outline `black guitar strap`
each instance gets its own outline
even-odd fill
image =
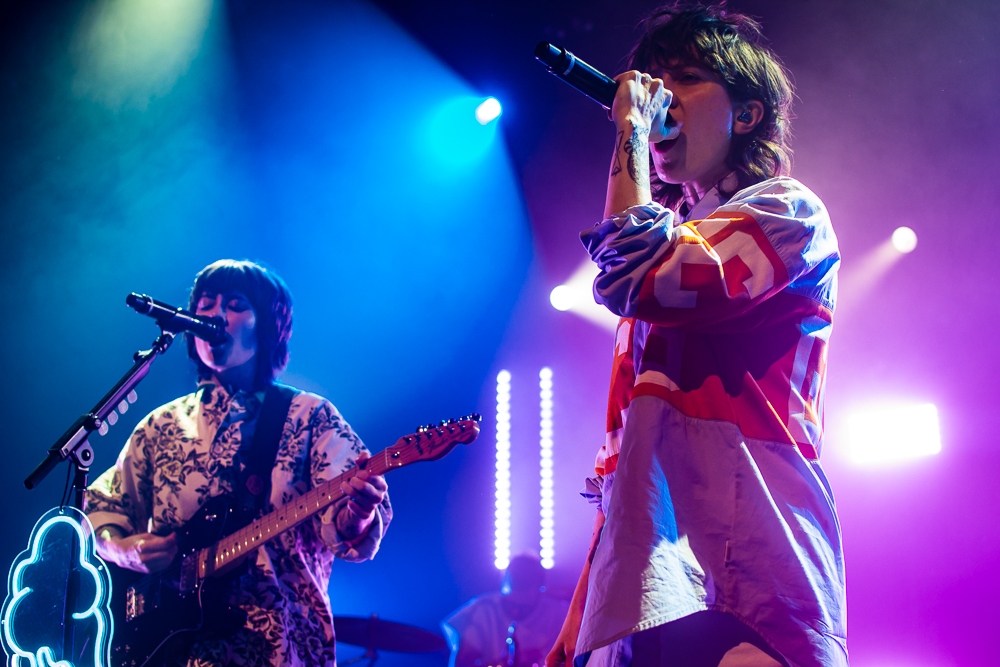
[[[271,487],[271,474],[274,467],[284,425],[293,399],[300,392],[289,386],[273,382],[267,389],[253,435],[249,452],[245,460],[245,465],[239,476],[239,483],[236,494],[240,501],[238,505],[246,510],[247,523],[261,514],[270,495]]]

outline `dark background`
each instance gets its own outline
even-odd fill
[[[530,53],[541,38],[565,46],[607,73],[619,72],[637,21],[651,2],[314,2],[106,0],[9,4],[0,11],[0,308],[0,368],[4,369],[6,533],[0,560],[11,563],[40,513],[57,503],[65,475],[61,469],[30,493],[20,484],[50,444],[126,370],[132,351],[151,342],[156,329],[121,303],[130,290],[181,304],[196,270],[222,256],[266,261],[287,279],[296,297],[296,328],[286,381],[330,397],[374,451],[422,423],[478,409],[487,416],[481,441],[438,462],[401,470],[389,479],[397,517],[375,561],[335,567],[331,593],[335,614],[378,614],[428,628],[470,596],[498,585],[493,560],[493,390],[498,369],[513,373],[514,551],[537,548],[537,372],[551,366],[555,384],[556,560],[550,587],[567,595],[578,572],[591,522],[590,511],[576,494],[602,440],[611,334],[548,304],[548,293],[587,259],[575,236],[601,214],[612,133],[603,110],[543,72]],[[997,242],[1000,54],[997,3],[940,1],[800,2],[730,2],[758,18],[797,83],[794,174],[821,196],[831,211],[844,258],[840,303],[831,347],[825,464],[837,494],[848,560],[849,642],[854,665],[993,665],[1000,596],[996,416]],[[941,413],[943,451],[937,456],[876,468],[859,468],[848,459],[844,421],[852,411],[889,401],[933,402]],[[194,372],[177,345],[141,385],[139,401],[106,438],[95,438],[96,473],[110,465],[129,430],[144,413],[191,388]],[[488,94],[501,99],[505,112],[491,131],[464,126],[457,114]],[[900,224],[914,228],[920,241],[914,254],[885,258],[884,243]],[[386,654],[392,665],[413,660]]]

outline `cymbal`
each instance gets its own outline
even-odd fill
[[[417,627],[400,623],[383,620],[374,615],[367,617],[335,616],[333,620],[336,641],[371,649],[401,652],[433,652],[447,649],[447,645],[443,637],[427,630]]]

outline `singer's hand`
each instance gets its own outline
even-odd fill
[[[647,74],[632,70],[618,75],[615,79],[619,84],[610,114],[618,129],[630,132],[633,128],[644,132],[648,130],[648,141],[653,144],[668,138],[670,133],[666,125],[673,94],[670,90],[664,87],[662,79],[654,78]]]

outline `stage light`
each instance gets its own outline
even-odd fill
[[[545,367],[539,371],[540,422],[540,533],[540,556],[542,566],[547,569],[554,567],[554,519],[553,464],[553,394],[552,369]]]
[[[849,450],[851,459],[858,465],[872,465],[933,455],[941,452],[941,442],[937,408],[932,403],[919,405],[893,406],[856,414],[848,418]]]
[[[494,97],[490,97],[477,106],[475,113],[476,120],[482,125],[486,125],[500,116],[502,112],[502,108],[498,100]]]
[[[553,307],[560,311],[569,311],[578,301],[578,292],[568,285],[558,285],[550,292],[550,302]]]
[[[910,228],[905,226],[901,226],[894,231],[891,238],[893,247],[899,252],[905,254],[912,252],[916,248],[917,242],[917,237],[915,232]]]
[[[499,114],[499,103],[491,110],[492,104],[483,101],[483,97],[458,96],[443,99],[432,108],[422,120],[415,120],[415,126],[420,127],[415,134],[418,144],[426,151],[425,156],[435,164],[428,166],[432,174],[453,176],[457,173],[465,176],[476,171],[469,168],[480,164],[495,143],[494,139],[497,133],[498,123],[493,122]],[[492,118],[489,113],[497,113]]]
[[[495,488],[495,567],[502,570],[508,567],[510,558],[511,513],[510,488],[510,405],[511,373],[502,369],[498,374],[496,380],[496,443]]]
[[[604,306],[596,303],[593,294],[593,283],[599,272],[598,266],[587,258],[579,267],[563,284],[556,287],[550,292],[550,304],[559,311],[568,311],[580,316],[611,332],[616,332],[619,318],[613,314]]]
[[[111,109],[127,108],[145,110],[153,100],[167,96],[189,70],[196,57],[212,42],[210,23],[214,3],[208,0],[179,0],[167,2],[134,2],[130,0],[100,0],[88,4],[74,35],[70,52],[76,65],[72,83],[74,95],[97,101]]]

